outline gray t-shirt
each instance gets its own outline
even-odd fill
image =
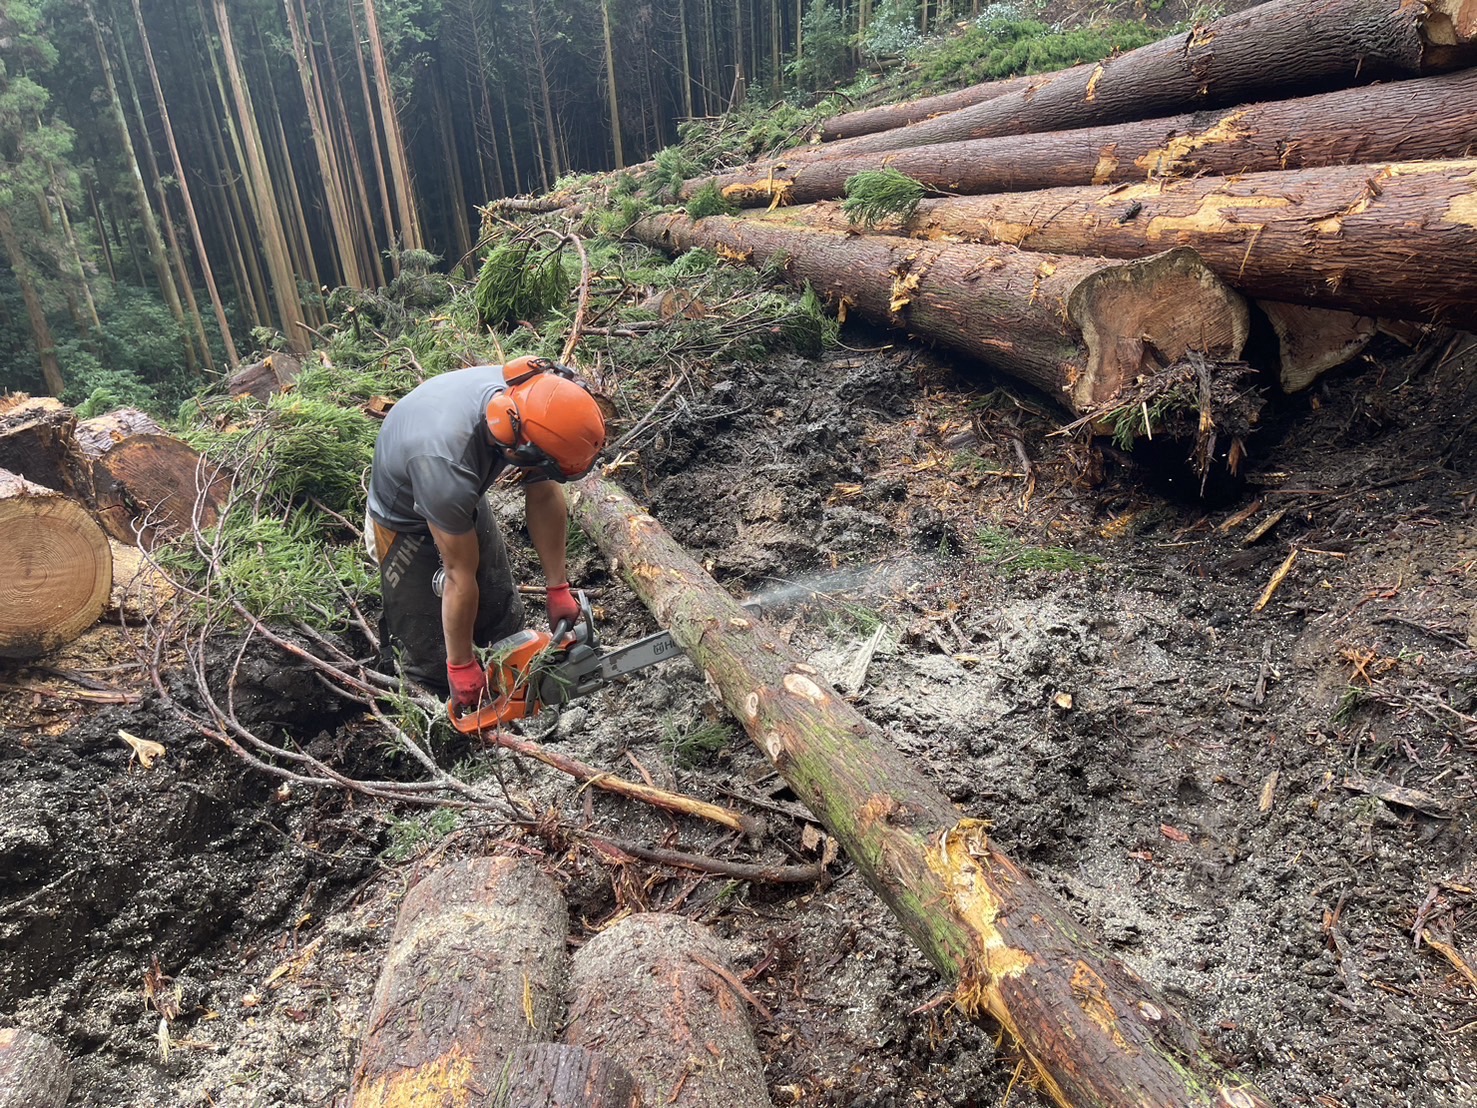
[[[380,525],[399,533],[429,533],[428,522],[450,534],[464,534],[474,529],[477,501],[508,464],[486,431],[485,408],[492,396],[506,388],[501,366],[479,366],[448,372],[425,381],[400,400],[388,413],[376,442],[368,496],[368,512]]]

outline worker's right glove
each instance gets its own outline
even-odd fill
[[[486,673],[481,664],[474,662],[455,664],[448,662],[447,671],[452,703],[457,709],[475,708],[486,694]]]
[[[580,604],[573,594],[570,585],[566,583],[547,587],[547,613],[551,629],[557,629],[564,623],[567,629],[572,627],[578,622],[580,615]]]

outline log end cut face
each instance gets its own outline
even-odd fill
[[[0,596],[0,657],[35,658],[74,639],[99,619],[108,604],[112,583],[111,551],[104,532],[80,504],[58,495],[18,495],[0,499]]]
[[[1103,410],[1128,383],[1181,360],[1192,351],[1216,361],[1239,360],[1249,337],[1250,317],[1246,301],[1208,268],[1193,249],[1180,248],[1139,260],[1102,268],[1076,285],[1068,301],[1069,316],[1082,332],[1087,345],[1087,367],[1073,385],[1074,407],[1080,411]]]

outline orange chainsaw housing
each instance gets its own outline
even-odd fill
[[[556,659],[560,643],[573,637],[567,634],[557,643],[554,634],[547,631],[525,629],[501,640],[494,647],[494,658],[486,668],[486,682],[491,700],[485,700],[476,708],[459,713],[454,704],[448,702],[448,715],[454,728],[462,734],[473,734],[498,727],[537,712],[541,706],[536,694],[542,657],[550,653],[550,662]]]

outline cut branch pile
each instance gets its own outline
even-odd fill
[[[1235,377],[1248,357],[1292,392],[1361,351],[1385,319],[1477,327],[1469,281],[1477,256],[1477,68],[1477,0],[1274,0],[1108,60],[838,117],[821,126],[821,140],[737,170],[686,181],[684,196],[715,185],[732,203],[771,209],[692,221],[666,215],[636,222],[632,235],[673,252],[704,246],[731,260],[773,265],[828,297],[842,315],[851,310],[964,352],[1060,399],[1073,416],[1103,418],[1130,400],[1124,388],[1198,356]],[[911,177],[931,196],[896,218],[861,221],[836,202],[871,172]],[[1191,255],[1173,255],[1174,282],[1166,285],[1164,252],[1187,247]],[[1108,258],[1149,262],[1145,271],[1112,268]]]

